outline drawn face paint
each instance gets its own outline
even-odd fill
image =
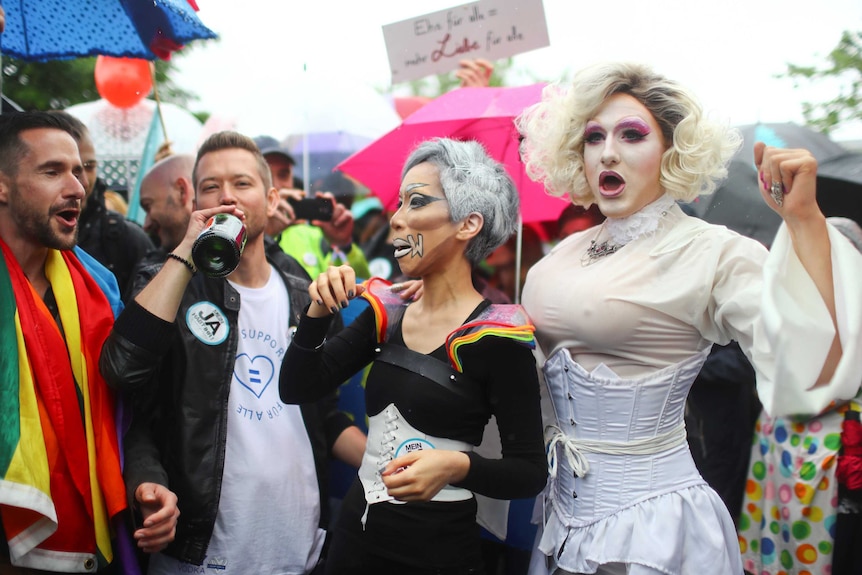
[[[394,257],[399,259],[408,255],[412,257],[422,257],[423,253],[423,235],[419,234],[414,238],[413,234],[408,234],[405,240],[397,237],[393,242],[393,247],[395,248]]]
[[[425,267],[418,267],[426,260],[436,261],[442,259],[447,248],[453,240],[457,226],[451,220],[445,195],[439,180],[438,169],[430,163],[424,163],[413,167],[405,176],[400,194],[398,210],[393,215],[390,222],[393,232],[394,257],[398,259],[403,272],[414,277],[418,276]]]
[[[415,238],[413,234],[407,234],[406,241],[399,238],[393,242],[395,249],[394,255],[396,259],[409,255],[412,257],[422,257],[424,252],[423,247],[424,240],[423,236],[420,232]],[[422,193],[417,190],[427,187],[429,184],[421,183],[414,183],[405,187],[405,194],[409,203],[408,209],[419,209],[438,201],[445,201],[445,198]]]

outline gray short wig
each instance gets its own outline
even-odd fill
[[[443,138],[426,141],[418,145],[408,158],[404,166],[401,179],[415,166],[427,162],[438,168],[440,183],[449,205],[451,221],[458,222],[472,213],[480,214],[484,221],[481,231],[468,244],[465,255],[473,265],[480,263],[495,249],[504,243],[516,230],[518,222],[519,198],[514,183],[502,165],[489,157],[482,145],[474,141],[459,141]]]

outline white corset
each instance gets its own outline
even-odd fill
[[[552,473],[549,482],[551,504],[561,520],[568,526],[586,525],[645,499],[694,485],[704,484],[692,460],[685,437],[684,426],[685,402],[690,387],[709,353],[708,348],[683,362],[638,379],[622,379],[601,367],[591,373],[573,361],[567,349],[561,349],[548,359],[543,369],[555,412],[558,427],[550,439],[549,462]]]
[[[386,408],[376,415],[369,417],[366,448],[359,472],[359,477],[363,485],[366,501],[368,505],[389,501],[395,503],[401,503],[389,495],[380,475],[388,463],[397,457],[417,450],[430,449],[439,449],[466,452],[473,451],[473,446],[466,442],[431,436],[416,429],[407,422],[394,404],[389,404]],[[447,485],[430,500],[435,501],[458,501],[470,499],[473,495],[471,491]]]

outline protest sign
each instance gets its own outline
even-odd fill
[[[392,75],[392,83],[404,82],[435,74],[445,73],[458,68],[458,62],[463,59],[483,58],[492,61],[550,45],[542,0],[481,0],[386,25],[383,29]]]

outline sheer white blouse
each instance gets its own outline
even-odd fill
[[[794,253],[785,226],[780,229],[771,251],[747,237],[689,216],[674,205],[659,219],[657,231],[640,236],[613,253],[585,265],[584,256],[592,240],[604,241],[607,232],[597,227],[568,237],[529,270],[522,302],[537,328],[537,339],[546,358],[562,347],[568,349],[574,360],[590,372],[602,363],[623,378],[636,378],[682,361],[713,344],[737,340],[757,370],[759,397],[772,416],[803,413],[816,414],[834,401],[853,398],[862,381],[862,256],[843,235],[830,226],[838,327],[844,353],[833,379],[826,385],[810,388],[820,373],[836,330],[816,287]]]

